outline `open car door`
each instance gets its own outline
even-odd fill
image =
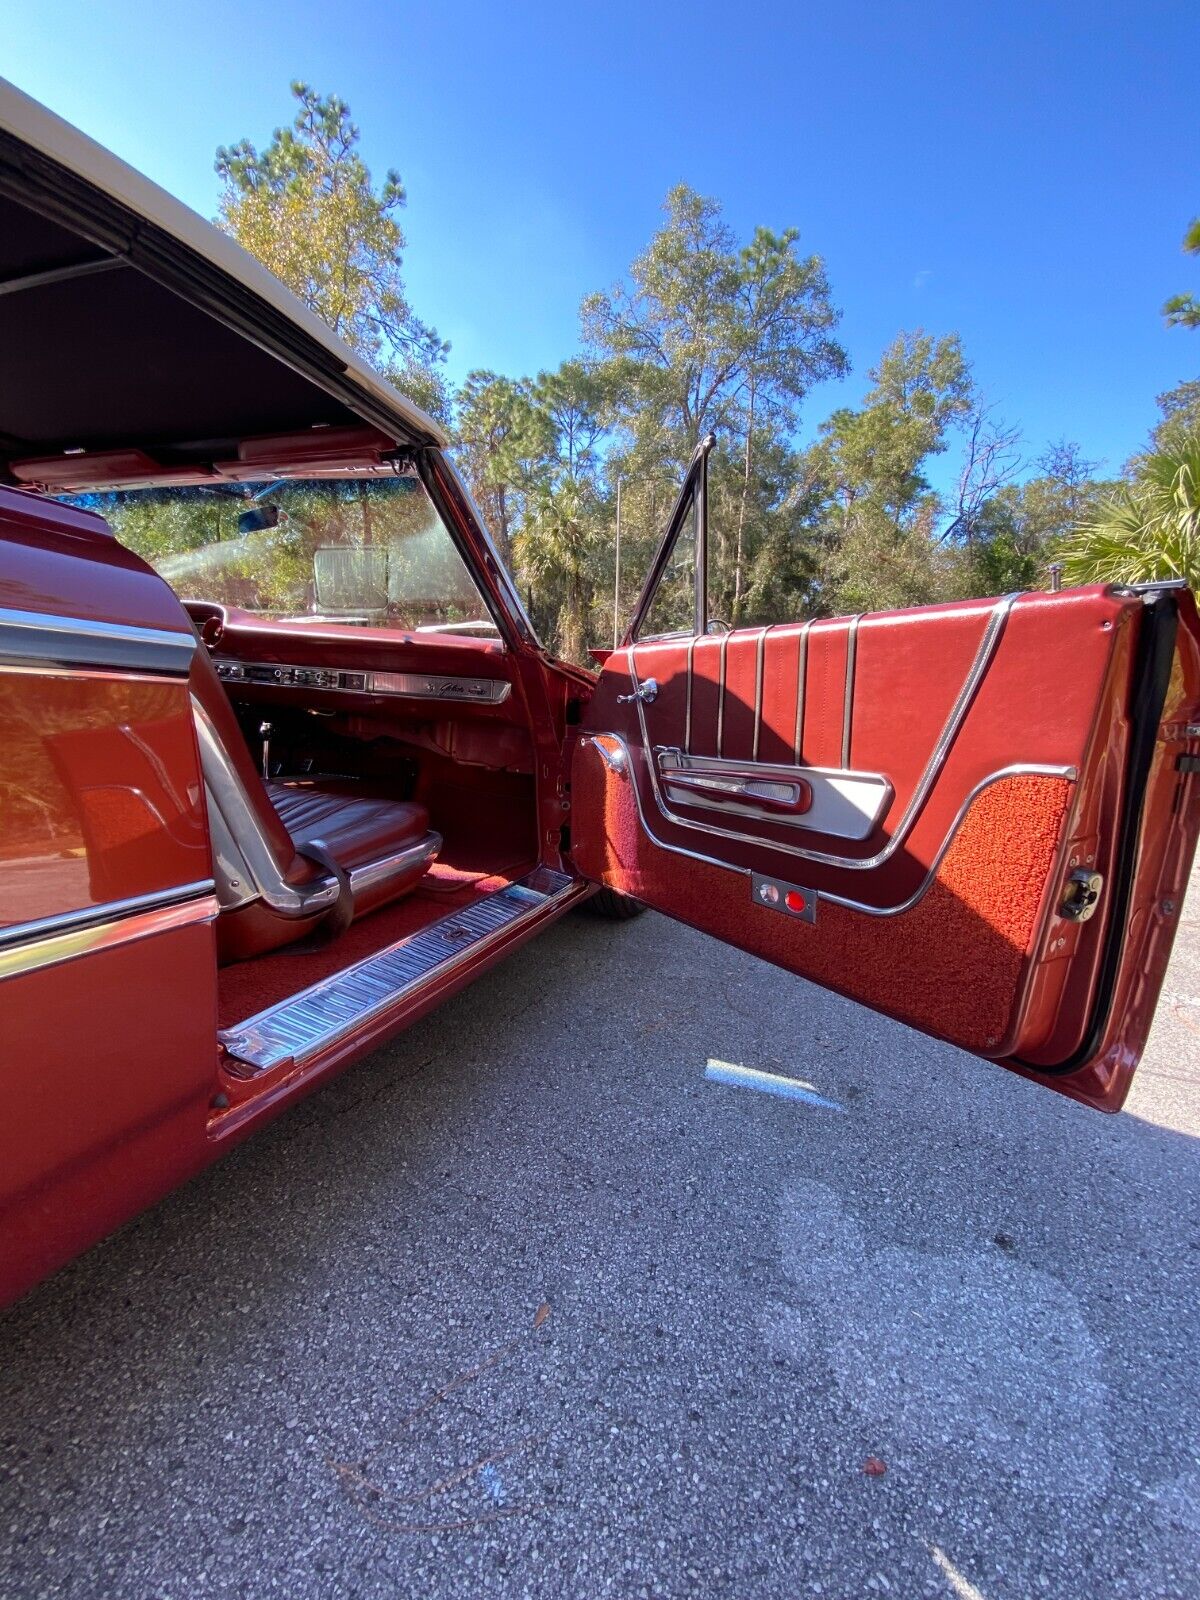
[[[572,759],[573,857],[582,874],[806,978],[1101,1109],[1121,1108],[1147,1035],[1177,924],[1200,821],[1200,625],[1191,592],[1179,585],[1024,594],[895,612],[726,631],[707,616],[707,439],[694,458],[623,645],[606,659]]]

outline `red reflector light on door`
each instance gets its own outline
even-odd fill
[[[752,877],[752,897],[757,904],[809,923],[816,923],[816,895],[813,891],[755,873]]]

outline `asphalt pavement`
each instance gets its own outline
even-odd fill
[[[622,927],[572,915],[493,974],[0,1316],[0,1596],[156,1597],[531,1596],[1012,1597],[1200,1596],[1200,889],[1193,893],[1149,1052],[1126,1113],[1107,1119],[650,914]],[[800,1097],[777,1098],[727,1066],[787,1076]]]

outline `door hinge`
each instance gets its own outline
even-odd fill
[[[1065,895],[1059,907],[1059,915],[1074,922],[1083,922],[1089,920],[1095,912],[1103,887],[1103,874],[1083,867],[1072,872],[1067,882]]]

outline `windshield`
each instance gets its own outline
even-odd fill
[[[496,627],[464,563],[419,478],[392,475],[285,478],[246,483],[98,492],[62,497],[103,514],[118,539],[152,564],[182,598],[209,601],[271,618],[389,628],[495,633]]]

